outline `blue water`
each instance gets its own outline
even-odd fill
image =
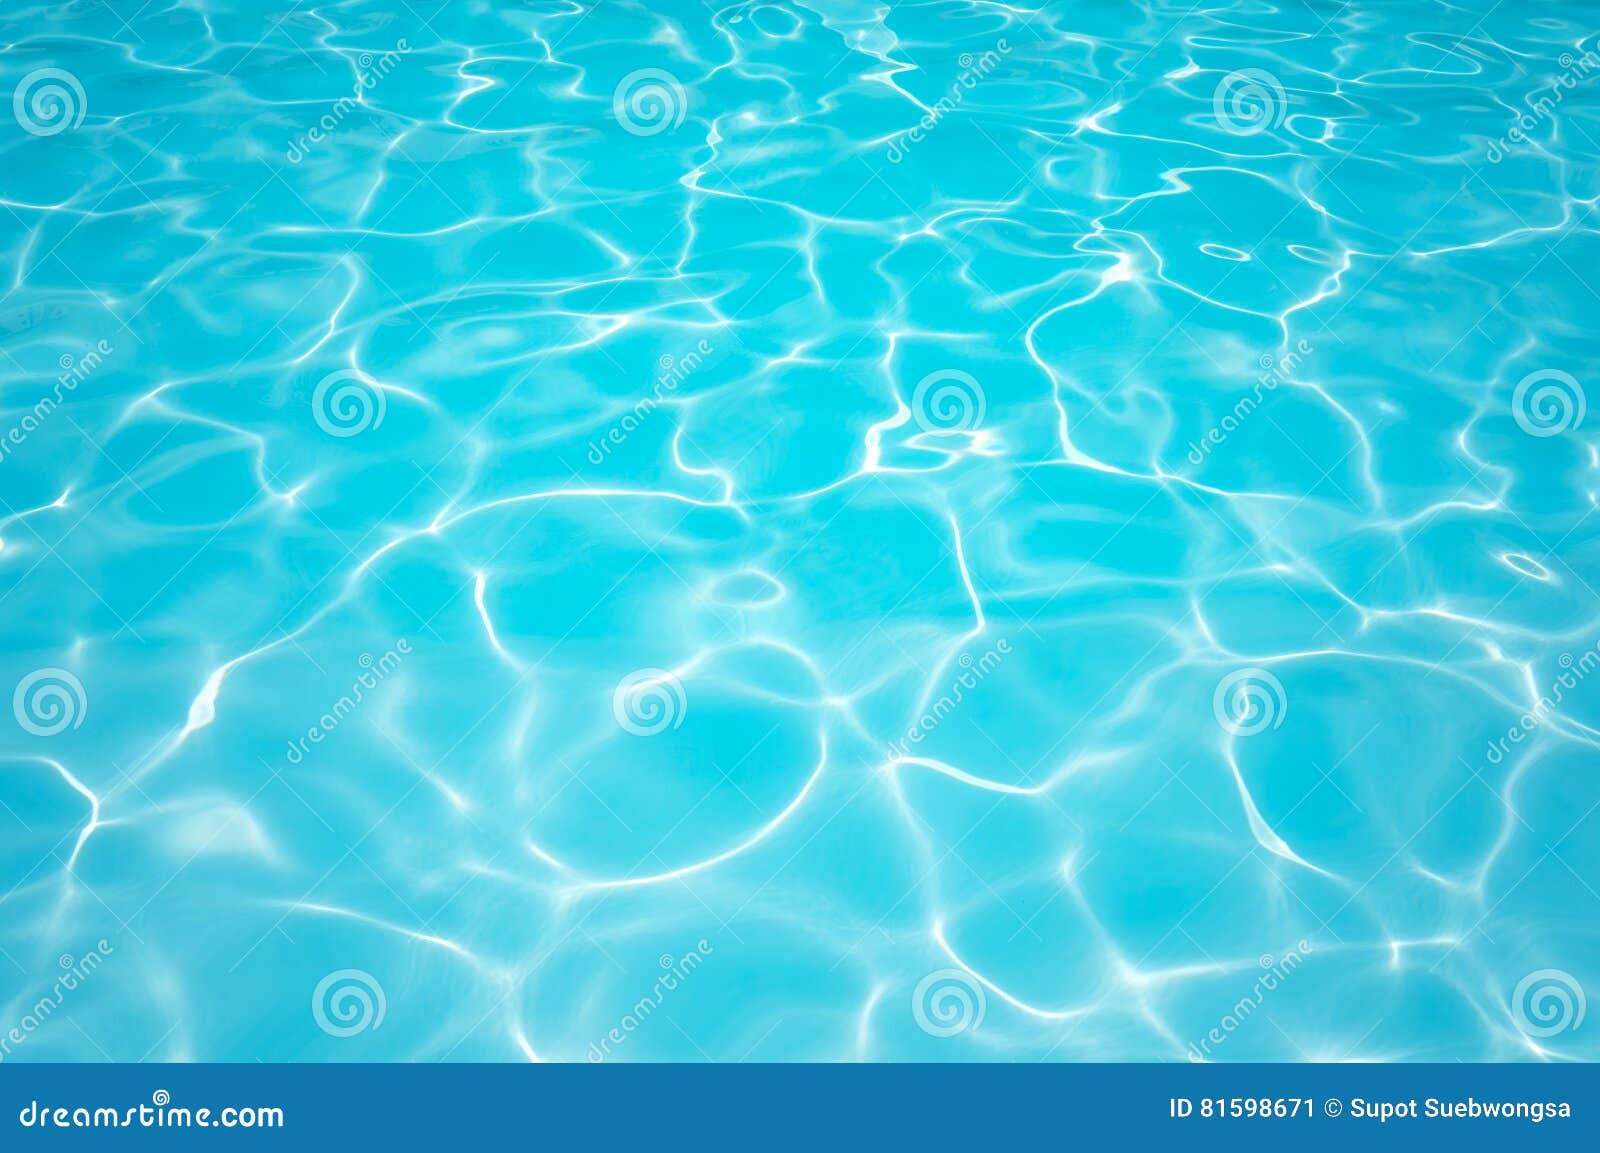
[[[0,733],[0,1056],[7,1060],[1484,1060],[1600,1057],[1586,996],[1600,991],[1600,452],[1586,396],[1600,363],[1600,58],[1594,8],[1576,3],[867,3],[478,3],[10,2],[0,23],[0,169],[0,678],[14,705]]]

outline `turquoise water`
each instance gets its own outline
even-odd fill
[[[1600,634],[1595,417],[1600,71],[1593,10],[1576,3],[896,3],[329,3],[10,3],[0,20],[0,251],[0,601],[12,715],[0,729],[0,1057],[9,1060],[595,1060],[1592,1059],[1600,1053],[1585,994],[1600,989]]]

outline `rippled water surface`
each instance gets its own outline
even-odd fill
[[[14,708],[0,729],[0,1032],[4,1059],[423,1060],[1594,1059],[1586,993],[1600,993],[1600,566],[1596,416],[1600,59],[1592,4],[1178,2],[691,3],[10,1],[0,23],[0,493],[0,673]]]

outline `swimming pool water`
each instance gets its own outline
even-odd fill
[[[441,3],[11,2],[0,16],[0,299],[0,674],[14,707],[0,733],[0,1057],[9,1060],[1590,1060],[1600,1054],[1584,991],[1600,988],[1600,555],[1596,419],[1600,62],[1594,8],[1576,3],[1169,2]]]

